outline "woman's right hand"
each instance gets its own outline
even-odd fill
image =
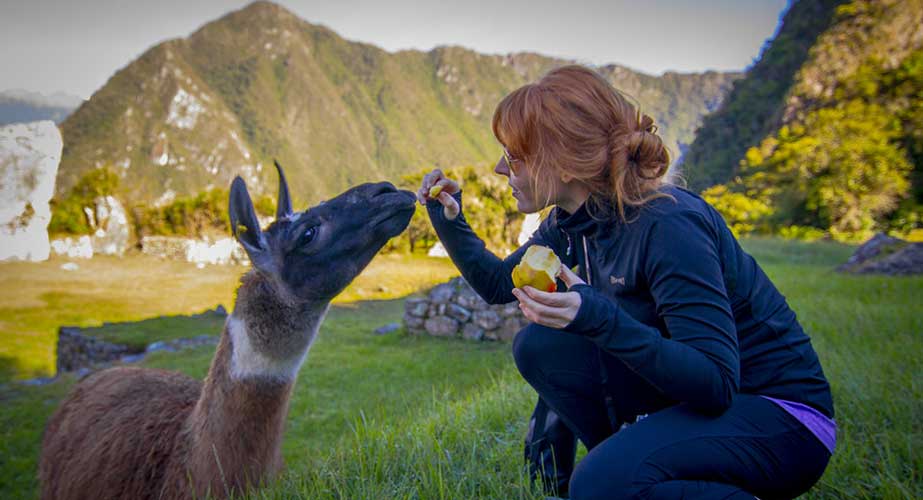
[[[424,176],[420,188],[417,192],[417,198],[421,205],[425,205],[427,201],[434,199],[438,201],[442,204],[445,217],[450,220],[454,219],[460,211],[460,207],[452,195],[460,191],[460,187],[457,182],[446,177],[440,169],[435,169]],[[442,189],[436,197],[430,197],[430,190],[436,186],[441,186]]]

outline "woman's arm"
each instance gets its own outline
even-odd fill
[[[702,411],[721,412],[729,407],[739,387],[739,355],[735,323],[725,288],[713,227],[701,214],[690,211],[666,216],[654,223],[649,233],[644,269],[659,316],[664,320],[670,338],[664,338],[658,329],[641,323],[620,308],[618,304],[586,285],[577,285],[570,289],[580,294],[581,302],[577,315],[565,330],[587,336],[603,349],[616,355],[633,370],[674,400],[690,402]]]
[[[516,300],[512,293],[513,285],[511,275],[512,270],[519,262],[528,247],[534,244],[548,245],[541,235],[542,228],[535,232],[531,239],[506,258],[502,260],[486,249],[484,242],[480,239],[467,222],[461,209],[462,201],[461,190],[452,195],[459,207],[458,215],[451,219],[445,216],[442,204],[438,201],[428,199],[426,206],[430,219],[439,238],[445,247],[451,259],[474,290],[487,302],[493,304],[507,303]]]

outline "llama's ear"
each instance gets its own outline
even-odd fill
[[[274,160],[274,164],[277,169],[279,177],[279,188],[277,210],[276,216],[277,220],[290,215],[293,213],[292,203],[286,179],[283,170],[278,161]]]
[[[272,256],[265,237],[260,228],[258,220],[249,194],[244,181],[241,177],[237,176],[232,183],[229,199],[229,215],[232,233],[244,248],[254,266],[265,271],[272,271]]]

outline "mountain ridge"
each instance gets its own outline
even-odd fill
[[[234,175],[242,174],[255,193],[272,192],[276,183],[266,168],[276,158],[286,167],[297,201],[313,203],[361,181],[396,180],[419,169],[491,162],[500,152],[488,126],[494,106],[504,95],[558,65],[572,62],[529,52],[487,56],[459,46],[440,46],[427,51],[406,50],[392,53],[368,43],[347,41],[329,28],[304,21],[278,5],[260,1],[204,24],[189,36],[159,43],[125,66],[61,125],[65,145],[56,193],[61,196],[92,168],[111,167],[123,178],[121,195],[139,202],[158,204],[211,187],[225,187]],[[657,120],[666,141],[676,155],[689,143],[700,118],[719,102],[737,73],[666,74],[657,78],[612,64],[596,69],[639,102]]]

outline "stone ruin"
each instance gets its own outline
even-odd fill
[[[131,346],[107,342],[86,333],[87,329],[78,327],[60,326],[56,352],[56,376],[66,372],[79,372],[85,374],[92,370],[106,367],[115,362],[132,363],[140,361],[147,354],[157,351],[167,351],[172,352],[202,345],[215,345],[220,337],[213,333],[193,337],[154,342],[143,347]],[[227,316],[227,310],[219,304],[216,309],[189,316],[190,318],[213,315],[222,319]]]
[[[403,321],[406,333],[413,335],[428,335],[442,337],[458,337],[478,341],[485,340],[512,341],[518,331],[528,324],[516,302],[498,305],[490,305],[477,294],[463,278],[459,277],[432,288],[425,298],[408,298],[405,302],[405,310]]]

